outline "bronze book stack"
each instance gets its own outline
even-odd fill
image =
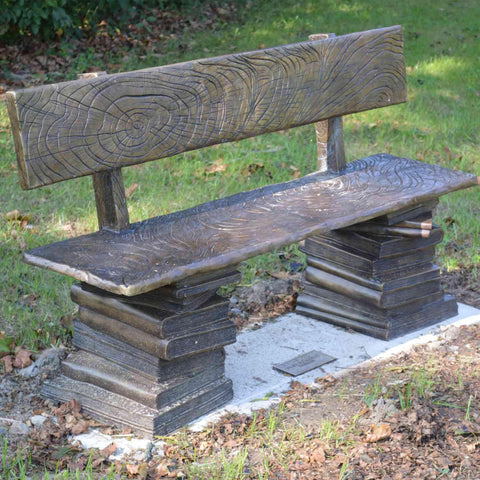
[[[238,280],[239,275],[233,267],[220,272],[196,275],[188,280],[144,294],[131,297],[112,294],[85,284],[73,285],[71,292],[72,299],[79,305],[78,319],[74,322],[74,344],[79,350],[71,354],[62,365],[62,376],[44,384],[41,395],[64,402],[74,395],[81,403],[84,410],[105,421],[127,426],[140,433],[149,436],[166,434],[222,405],[233,397],[232,382],[224,377],[225,346],[236,340],[236,327],[228,317],[228,301],[215,293],[220,286]]]
[[[443,230],[431,223],[432,211],[435,203],[431,202],[405,211],[387,215],[343,229],[308,238],[302,248],[307,255],[306,285],[304,293],[298,297],[296,311],[301,314],[387,340],[451,317],[457,314],[457,306],[454,298],[444,294],[440,282],[440,269],[432,263],[435,255],[435,247],[443,238]]]

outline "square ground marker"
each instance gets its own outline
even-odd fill
[[[320,351],[313,350],[311,351],[293,358],[284,363],[273,365],[273,368],[283,373],[293,376],[297,376],[336,360],[337,359]]]

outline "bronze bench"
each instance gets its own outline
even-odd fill
[[[235,266],[243,260],[306,238],[304,249],[309,254],[306,293],[299,298],[299,312],[383,337],[431,323],[435,317],[455,314],[455,303],[442,295],[437,270],[431,263],[435,245],[442,235],[428,220],[439,195],[478,184],[476,176],[386,154],[375,155],[346,164],[344,160],[341,115],[406,102],[406,80],[401,26],[386,28],[256,51],[26,89],[6,94],[23,189],[29,189],[92,174],[100,231],[37,248],[24,254],[26,262],[72,276],[80,282],[70,291],[80,310],[74,328],[74,343],[80,349],[63,362],[63,376],[45,383],[42,394],[56,400],[79,399],[84,409],[100,419],[130,427],[147,435],[168,433],[231,399],[232,384],[224,375],[224,346],[235,341],[235,326],[227,318],[227,301],[216,294],[217,288],[238,278]],[[321,157],[318,171],[303,178],[238,194],[182,211],[129,224],[121,168],[208,146],[316,122]]]

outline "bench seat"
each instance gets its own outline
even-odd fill
[[[349,163],[342,173],[315,173],[300,179],[261,188],[203,204],[190,209],[136,223],[120,233],[104,230],[40,247],[25,253],[25,260],[29,263],[69,275],[79,280],[113,293],[130,296],[138,295],[181,280],[192,275],[212,271],[236,264],[243,260],[304,239],[309,236],[348,226],[429,200],[449,192],[477,184],[477,176],[386,154],[378,154]]]

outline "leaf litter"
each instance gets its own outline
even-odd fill
[[[111,459],[117,448],[114,441],[103,449],[84,449],[70,441],[72,435],[98,428],[105,433],[128,437],[132,432],[101,425],[82,413],[80,405],[75,401],[57,406],[32,394],[28,415],[14,409],[14,398],[3,404],[2,412],[26,422],[29,414],[42,415],[47,418],[41,426],[32,426],[27,435],[9,437],[9,452],[30,450],[34,464],[39,470],[72,469],[82,471],[89,465],[99,476],[107,474],[113,466],[119,477],[152,479],[167,478],[225,478],[233,467],[237,473],[232,478],[252,479],[261,477],[276,479],[418,479],[457,478],[466,480],[480,478],[480,364],[480,325],[450,327],[429,344],[418,346],[406,353],[352,370],[338,378],[328,375],[307,386],[294,381],[279,405],[271,409],[259,410],[250,414],[228,414],[199,433],[185,429],[161,439],[165,442],[162,456],[158,453],[140,458],[132,456],[120,461]],[[267,294],[249,302],[236,293],[238,306],[268,310],[271,301],[275,304],[278,292],[267,282],[260,290]],[[38,395],[38,380],[19,379],[16,370],[3,376],[2,382],[18,381],[17,395],[21,389],[28,391],[28,382],[32,382]],[[9,353],[22,351],[7,339]]]

